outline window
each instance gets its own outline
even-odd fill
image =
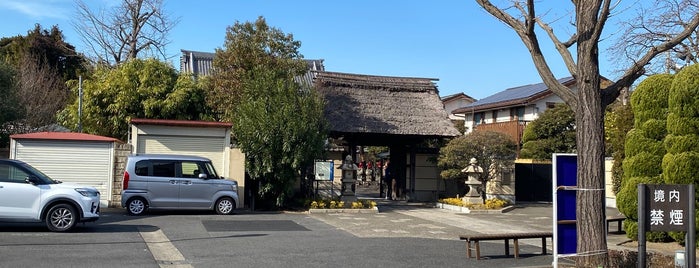
[[[150,161],[146,160],[144,160],[136,163],[135,167],[135,171],[136,175],[143,176],[149,176],[149,174],[148,170],[150,165]]]
[[[523,107],[516,107],[510,109],[510,117],[513,122],[515,120],[520,121],[524,121],[524,116],[525,108]]]
[[[29,175],[29,174],[17,167],[9,164],[0,164],[0,182],[26,183],[25,180]]]
[[[173,161],[161,161],[156,160],[152,161],[152,168],[153,172],[152,176],[161,177],[175,177],[175,162]]]
[[[197,162],[189,162],[183,161],[181,164],[182,171],[181,173],[183,178],[198,178],[199,174],[201,173],[199,165]]]
[[[476,125],[484,123],[485,118],[484,117],[484,113],[482,112],[478,113],[475,113],[474,116],[474,124]]]
[[[492,123],[496,123],[497,122],[498,112],[497,110],[493,110],[492,113]]]
[[[206,162],[205,164],[204,162],[206,172],[209,178],[212,179],[217,179],[219,178],[217,173],[211,162]]]

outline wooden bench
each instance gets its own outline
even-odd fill
[[[522,239],[541,238],[542,244],[542,254],[546,255],[546,238],[552,238],[553,236],[552,232],[529,232],[527,233],[512,233],[488,234],[460,235],[460,240],[466,240],[467,253],[467,257],[471,259],[471,242],[474,242],[476,253],[476,259],[480,261],[480,241],[489,240],[504,240],[505,244],[505,252],[506,256],[509,256],[509,241],[511,238],[514,242],[514,257],[519,258],[519,245],[518,240]]]
[[[609,224],[612,222],[616,222],[617,224],[617,232],[620,233],[622,232],[623,221],[627,218],[626,217],[622,215],[618,215],[620,216],[607,216],[606,221],[608,233],[609,231]]]

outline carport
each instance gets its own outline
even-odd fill
[[[122,174],[117,171],[118,164],[130,150],[129,146],[118,139],[90,134],[69,132],[36,132],[38,133],[17,134],[11,136],[10,149],[10,158],[23,161],[35,167],[53,179],[65,182],[76,183],[95,187],[101,192],[101,206],[112,206],[120,202],[119,193]]]

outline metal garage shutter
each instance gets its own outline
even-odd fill
[[[107,206],[112,195],[111,188],[113,175],[112,144],[108,142],[76,141],[61,141],[53,140],[49,141],[39,140],[17,140],[15,158],[28,163],[41,171],[53,179],[62,181],[68,183],[75,183],[96,187],[100,192],[102,206]]]
[[[181,136],[174,136],[144,135],[139,137],[138,144],[138,153],[163,154],[173,154],[192,155],[210,158],[220,176],[225,176],[224,171],[224,158],[225,146],[223,137],[203,137]]]

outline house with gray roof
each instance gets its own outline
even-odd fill
[[[213,60],[215,56],[215,53],[186,50],[181,50],[182,54],[180,57],[180,72],[185,73],[190,73],[196,76],[207,76],[212,74],[213,66]],[[308,70],[313,71],[324,71],[323,59],[304,59],[308,66]],[[298,78],[303,81],[312,81],[312,74],[308,73],[303,77]]]
[[[450,120],[455,123],[459,121],[463,121],[464,119],[463,117],[459,117],[451,113],[455,110],[470,104],[476,101],[476,99],[462,92],[458,93],[441,97],[441,100]],[[463,122],[458,122],[461,123]]]
[[[504,90],[460,108],[452,111],[452,114],[465,119],[466,134],[476,130],[490,130],[504,133],[509,135],[517,144],[521,143],[521,138],[524,128],[528,122],[535,120],[543,112],[548,109],[553,107],[556,103],[563,103],[564,101],[556,95],[543,83],[538,83],[511,88]],[[577,89],[576,80],[572,77],[558,79],[558,82],[574,90]]]

